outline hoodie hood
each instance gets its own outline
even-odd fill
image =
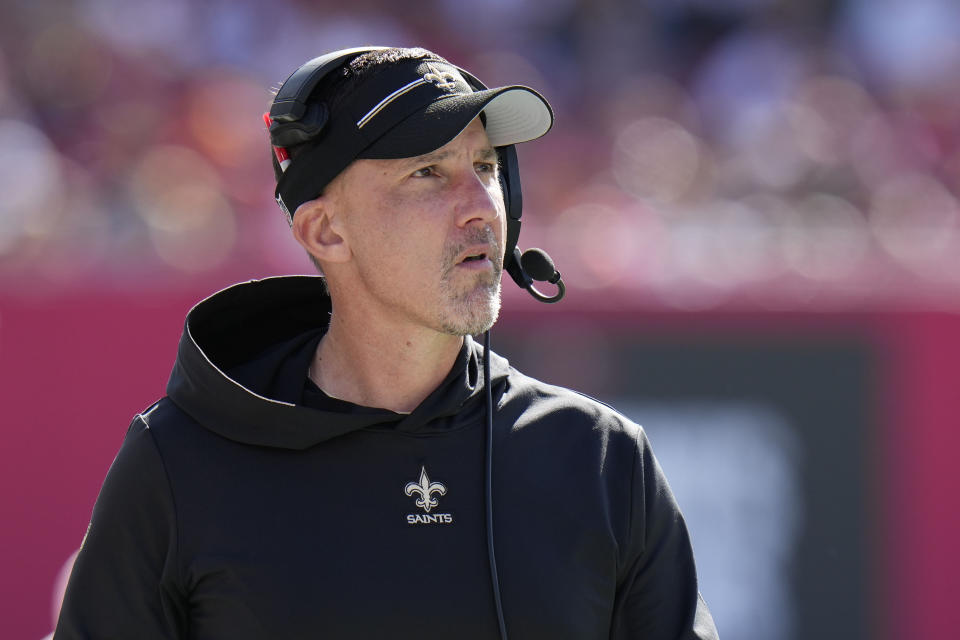
[[[285,276],[252,281],[231,286],[201,301],[189,311],[166,393],[174,403],[204,427],[224,437],[241,443],[290,449],[304,449],[353,431],[369,428],[387,428],[416,433],[436,433],[475,423],[483,413],[483,348],[467,336],[449,375],[409,416],[383,409],[349,413],[327,412],[300,404],[308,369],[317,345],[330,324],[331,301],[319,276]],[[505,359],[491,353],[491,376],[495,398],[504,392],[509,365]]]

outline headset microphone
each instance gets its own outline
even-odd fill
[[[551,258],[542,250],[538,248],[529,249],[521,253],[518,247],[514,246],[513,251],[513,260],[508,263],[506,269],[518,286],[525,289],[536,299],[542,302],[549,303],[557,302],[565,296],[565,286]],[[552,296],[548,296],[537,290],[534,286],[534,280],[551,283],[557,285],[557,292]]]

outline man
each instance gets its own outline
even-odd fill
[[[713,622],[697,591],[695,570],[686,527],[641,429],[599,402],[525,377],[469,337],[487,331],[499,315],[501,271],[508,239],[503,147],[541,136],[553,122],[545,99],[524,86],[484,90],[445,60],[422,49],[379,49],[317,58],[290,77],[275,99],[270,131],[277,148],[278,200],[289,216],[294,235],[326,277],[285,277],[245,283],[216,294],[190,311],[166,397],[135,418],[101,491],[67,591],[55,638],[507,638],[716,638]]]

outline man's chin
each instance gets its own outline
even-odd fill
[[[443,331],[448,334],[461,336],[481,334],[490,329],[498,318],[501,305],[500,290],[498,286],[495,291],[486,291],[482,299],[461,299],[453,307],[444,322]],[[476,290],[474,294],[480,294]]]

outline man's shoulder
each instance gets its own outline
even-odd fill
[[[511,368],[510,375],[510,389],[505,405],[521,412],[523,418],[539,424],[555,425],[567,428],[585,427],[595,431],[621,433],[635,440],[642,431],[641,427],[609,404],[576,390],[542,381]]]
[[[184,440],[191,440],[208,437],[209,432],[196,422],[193,418],[174,403],[169,397],[165,396],[134,416],[130,429],[138,428],[148,430],[161,448],[166,444],[176,447],[185,444]]]
[[[166,425],[182,423],[184,421],[189,421],[190,417],[172,402],[168,396],[164,396],[134,416],[134,422],[142,423],[145,428],[166,428]]]

